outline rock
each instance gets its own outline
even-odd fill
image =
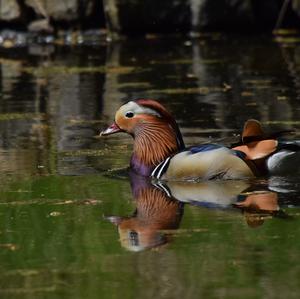
[[[31,32],[40,32],[49,33],[53,33],[54,29],[53,28],[50,24],[48,19],[39,19],[41,20],[36,20],[32,22],[28,25],[28,30]]]
[[[158,1],[146,0],[142,1],[130,0],[104,0],[104,8],[106,13],[108,28],[111,32],[127,34],[135,34],[152,32],[161,33],[193,32],[210,31],[261,31],[273,29],[283,0],[221,0],[217,1],[205,0],[170,0]]]
[[[121,30],[119,22],[119,13],[117,4],[116,0],[103,0],[103,7],[105,12],[106,18],[106,26],[108,30],[109,33],[115,36],[111,36],[112,38],[116,38],[118,34],[119,34]]]
[[[192,16],[192,25],[193,31],[212,30],[217,30],[228,29],[226,30],[238,29],[242,27],[248,27],[253,26],[254,22],[254,17],[252,4],[252,0],[230,0],[232,1],[224,0],[215,1],[205,0],[191,0]]]
[[[0,21],[10,22],[9,26],[26,26],[33,31],[52,31],[48,24],[38,19],[42,18],[51,20],[51,24],[57,28],[78,29],[78,25],[82,28],[107,28],[111,38],[120,34],[131,35],[153,33],[180,33],[210,31],[271,31],[278,23],[284,27],[300,27],[300,0],[220,0],[216,1],[210,0],[166,0],[160,1],[146,0],[47,0],[0,0]],[[279,14],[285,2],[287,9],[280,21]]]
[[[20,10],[19,5],[18,5],[16,0],[1,0],[0,3],[0,20],[4,21],[8,21],[15,20],[19,18],[21,13]]]
[[[45,17],[51,17],[53,20],[66,22],[67,21],[75,21],[80,19],[83,17],[87,17],[93,13],[93,5],[95,4],[95,0],[84,0],[86,1],[71,0],[25,0],[25,4],[30,7],[33,8],[36,14],[41,15]]]
[[[300,0],[292,0],[292,6],[293,10],[297,13],[298,16],[300,16]]]
[[[62,0],[64,1],[58,0],[25,0],[25,4],[28,6],[32,7],[36,13],[36,14],[41,15],[45,17],[52,17],[54,20],[59,21],[71,21],[77,18],[78,14],[78,9],[77,0]]]
[[[130,0],[104,0],[104,7],[106,11],[107,23],[109,24],[108,28],[112,28],[114,30],[118,30],[122,33],[127,34],[134,34],[154,32],[157,33],[169,33],[188,32],[190,28],[190,19],[191,15],[190,10],[190,5],[189,1],[183,0],[168,0],[160,1],[146,0],[142,1]]]
[[[295,11],[299,14],[300,14],[300,0],[292,0],[292,6]]]

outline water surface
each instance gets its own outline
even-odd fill
[[[299,177],[296,173],[284,178],[265,178],[254,181],[163,186],[140,180],[122,169],[127,167],[132,145],[131,139],[124,135],[114,135],[109,138],[98,138],[99,131],[113,120],[115,110],[127,99],[146,97],[158,99],[176,116],[187,145],[213,141],[230,143],[240,131],[246,118],[257,118],[270,131],[278,129],[294,129],[299,132],[300,95],[299,74],[299,44],[278,44],[268,37],[244,38],[214,34],[197,39],[168,39],[130,40],[112,44],[101,42],[75,46],[33,44],[29,46],[0,50],[0,163],[1,167],[0,228],[0,293],[2,298],[191,298],[298,298],[300,270],[298,259],[300,247],[299,204]]]

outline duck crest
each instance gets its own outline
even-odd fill
[[[169,128],[173,130],[175,132],[176,136],[176,141],[179,149],[181,150],[185,148],[185,146],[179,127],[176,121],[172,115],[165,109],[166,108],[156,101],[149,99],[139,99],[135,101],[135,102],[140,105],[144,106],[159,112],[160,114],[168,124]]]

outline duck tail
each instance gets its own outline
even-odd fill
[[[300,172],[300,140],[295,140],[293,141],[282,141],[278,142],[277,150],[267,159],[267,166],[268,172],[272,175],[294,175]]]
[[[299,172],[300,158],[300,140],[287,141],[277,140],[282,138],[281,137],[294,133],[294,130],[283,130],[268,134],[265,133],[259,121],[253,119],[249,119],[244,126],[240,142],[234,145],[231,149],[242,151],[246,156],[246,160],[248,160],[251,165],[253,164],[255,170],[255,174],[259,176],[268,174],[275,175],[283,175]]]

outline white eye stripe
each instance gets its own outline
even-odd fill
[[[124,108],[128,108],[125,111],[124,115],[126,116],[127,113],[142,114],[148,114],[153,115],[158,117],[162,117],[161,116],[158,112],[153,109],[144,107],[139,105],[136,103],[132,101],[131,101],[124,105]]]
[[[148,108],[140,107],[142,108],[141,110],[142,112],[140,113],[155,115],[153,116],[161,117],[161,115],[156,111],[150,108]]]

